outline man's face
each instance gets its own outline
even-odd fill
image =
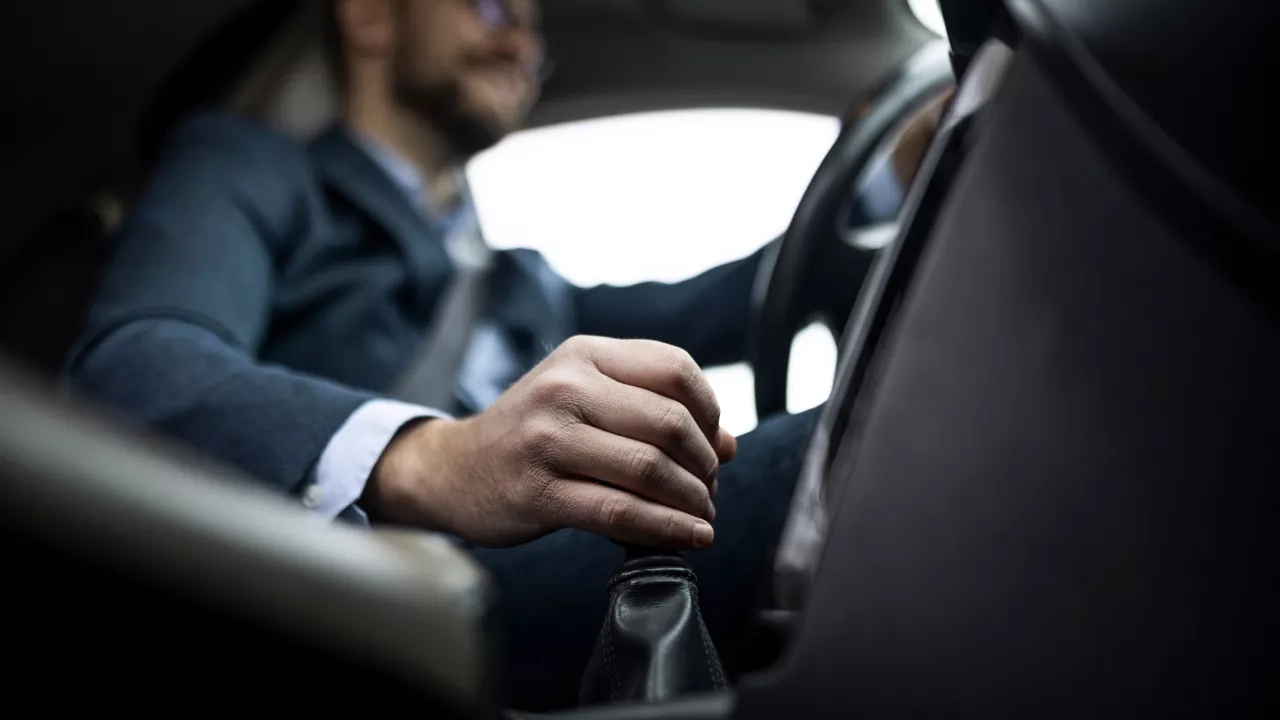
[[[522,125],[537,98],[543,51],[537,0],[394,0],[394,56],[392,60],[393,93],[398,102],[436,126],[450,142],[454,153],[466,157],[488,148]]]

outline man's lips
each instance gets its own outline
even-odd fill
[[[472,74],[484,84],[498,88],[504,92],[509,93],[523,97],[529,94],[533,87],[533,79],[526,73],[508,68],[485,67],[487,68],[476,68]]]

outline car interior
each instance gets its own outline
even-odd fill
[[[1280,6],[1191,0],[943,0],[946,40],[927,31],[900,0],[544,0],[545,24],[554,65],[534,126],[653,109],[711,106],[777,107],[839,115],[845,124],[758,278],[752,358],[760,417],[784,410],[790,338],[815,319],[841,337],[837,379],[808,450],[752,633],[755,669],[708,691],[567,709],[538,717],[610,718],[1268,716],[1278,712],[1280,467],[1275,411],[1280,399],[1280,223],[1273,169],[1280,153],[1265,110],[1264,68],[1276,67]],[[25,17],[0,29],[8,83],[0,226],[0,533],[8,563],[6,645],[18,669],[4,685],[47,708],[238,711],[279,707],[298,713],[347,707],[462,718],[533,717],[505,707],[493,589],[479,565],[446,539],[425,532],[333,526],[212,461],[160,440],[60,390],[56,379],[109,241],[169,126],[198,107],[230,107],[305,139],[334,113],[317,46],[321,3],[298,0],[109,3],[64,0],[23,7]]]

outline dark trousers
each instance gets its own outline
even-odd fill
[[[497,582],[505,672],[501,680],[507,706],[528,711],[567,707],[575,704],[579,682],[605,615],[608,600],[606,583],[622,561],[622,550],[606,539],[579,531],[565,530],[516,548],[474,551]],[[743,638],[752,610],[765,588],[774,548],[780,534],[800,465],[817,417],[817,410],[801,414],[774,418],[740,439],[738,457],[722,468],[716,502],[715,542],[709,549],[685,554],[698,576],[700,604],[708,629],[731,671],[735,664],[736,643]]]

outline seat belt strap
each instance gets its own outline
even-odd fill
[[[393,386],[391,395],[406,402],[451,412],[459,405],[457,382],[467,349],[484,312],[492,263],[492,252],[482,237],[477,223],[472,222],[450,234],[446,241],[455,265],[455,272],[436,309],[422,344],[402,375]]]

